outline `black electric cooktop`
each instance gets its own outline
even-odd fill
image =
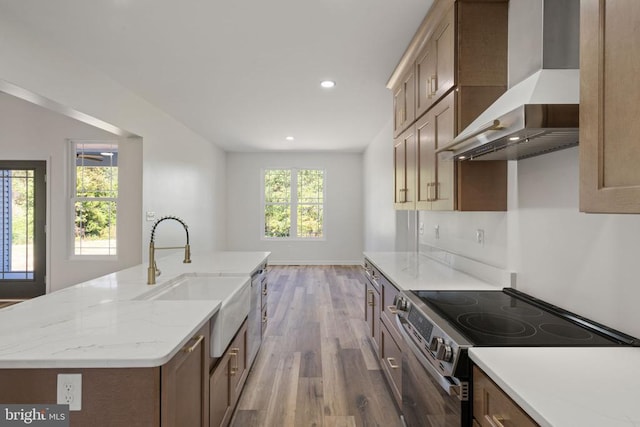
[[[635,339],[544,302],[510,288],[499,291],[411,291],[455,328],[475,346],[595,346],[634,345]]]

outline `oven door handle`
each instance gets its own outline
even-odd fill
[[[407,331],[405,325],[408,322],[399,316],[395,316],[397,325],[404,340],[409,348],[409,350],[416,357],[420,364],[442,388],[449,396],[457,396],[462,401],[468,400],[468,393],[464,392],[464,388],[468,386],[464,383],[456,384],[451,377],[447,377],[438,372],[418,347]]]

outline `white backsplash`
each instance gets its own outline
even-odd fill
[[[517,162],[510,162],[509,191],[509,212],[419,212],[419,221],[424,226],[424,233],[419,236],[420,244],[432,246],[518,273],[516,287],[520,290],[559,306],[632,335],[640,337],[640,313],[637,309],[637,303],[640,299],[640,289],[636,266],[640,247],[640,215],[583,214],[578,211],[578,147]],[[476,229],[484,229],[484,244],[476,243]],[[439,239],[435,238],[434,228],[439,225]]]

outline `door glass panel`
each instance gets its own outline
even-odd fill
[[[0,279],[21,280],[32,280],[34,276],[34,237],[35,233],[34,188],[35,174],[33,170],[0,170],[0,188],[1,192],[0,199],[1,211],[0,222],[1,236]]]

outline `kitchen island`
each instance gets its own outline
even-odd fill
[[[169,300],[145,298],[148,293],[154,293],[186,274],[204,275],[214,284],[246,286],[252,273],[266,262],[269,252],[214,252],[192,256],[192,264],[183,264],[181,255],[172,255],[156,260],[161,272],[156,285],[147,285],[147,265],[139,265],[113,273],[0,310],[0,403],[55,404],[59,396],[57,374],[78,373],[82,375],[81,400],[75,399],[74,403],[81,403],[82,409],[71,413],[71,425],[117,425],[117,419],[129,425],[160,425],[174,425],[166,417],[174,403],[165,398],[173,386],[180,386],[180,369],[187,367],[195,368],[202,373],[201,397],[207,401],[199,420],[208,415],[209,371],[214,366],[209,356],[209,341],[210,319],[220,310],[223,300],[188,298]],[[186,355],[199,355],[199,362],[182,365],[182,358]],[[166,378],[173,378],[174,384],[165,384]]]

